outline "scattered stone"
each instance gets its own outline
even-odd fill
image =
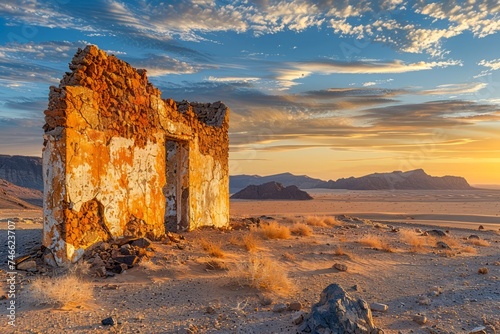
[[[422,315],[418,314],[413,316],[413,321],[419,324],[420,325],[424,325],[427,321],[427,319],[425,315]]]
[[[273,299],[270,297],[265,295],[261,295],[259,298],[260,302],[262,306],[267,306],[272,304],[273,303]]]
[[[108,251],[106,250],[110,249],[110,244],[106,242],[102,242],[99,247],[102,251]]]
[[[370,305],[370,309],[373,311],[382,312],[386,312],[388,309],[388,305],[380,303],[371,303]]]
[[[482,274],[484,275],[488,273],[489,271],[487,267],[482,267],[478,269],[478,274]]]
[[[279,304],[275,304],[272,311],[276,313],[280,313],[286,311],[287,309],[287,305],[283,303],[277,303]]]
[[[102,277],[106,277],[107,275],[107,271],[105,266],[101,266],[97,267],[95,271],[94,271],[97,276]]]
[[[147,248],[153,243],[148,239],[143,237],[132,241],[131,244],[133,246],[135,246],[141,248]]]
[[[183,250],[185,249],[186,245],[184,244],[178,243],[176,244],[178,249]]]
[[[347,265],[339,263],[335,263],[332,267],[340,271],[347,271],[348,269]]]
[[[129,255],[125,256],[118,256],[113,259],[118,263],[123,263],[127,265],[128,265],[129,268],[133,267],[137,262],[139,259],[139,257],[134,255]]]
[[[471,235],[466,239],[471,240],[475,240],[473,239],[478,240],[481,238],[477,235]]]
[[[0,298],[0,300],[4,300],[8,299],[8,296],[6,295],[1,295]]]
[[[430,288],[430,293],[435,296],[437,296],[441,294],[443,292],[441,287],[437,286],[434,286]]]
[[[479,225],[478,230],[484,230],[485,229],[483,225]]]
[[[431,300],[431,299],[425,296],[421,296],[418,300],[418,304],[423,305],[430,305],[432,301]]]
[[[431,230],[427,231],[427,234],[433,236],[442,237],[446,236],[446,233],[444,231],[436,229]]]
[[[110,317],[103,319],[101,322],[102,325],[107,326],[114,326],[115,324],[115,319],[114,321],[113,317]]]
[[[436,243],[436,247],[439,248],[444,249],[451,250],[451,247],[449,245],[442,241],[440,241]]]
[[[24,256],[20,256],[14,259],[14,262],[16,266],[25,261],[31,258],[31,256],[29,255],[22,255]]]
[[[211,306],[207,306],[205,310],[205,313],[210,314],[215,314],[216,312],[215,308]]]
[[[302,308],[302,304],[299,302],[293,302],[289,304],[288,309],[288,310],[293,311],[300,311]]]
[[[171,241],[175,243],[179,243],[181,240],[181,236],[179,234],[175,233],[169,231],[168,233],[167,231],[167,236]]]
[[[367,302],[361,299],[355,299],[347,294],[345,290],[337,284],[332,284],[323,290],[321,294],[320,300],[317,304],[313,305],[310,313],[304,317],[304,321],[298,329],[300,332],[315,333],[346,333],[369,334],[376,334],[383,333],[383,331],[375,327],[372,316],[371,311]]]
[[[486,334],[486,327],[482,326],[477,326],[479,327],[476,327],[467,333],[470,334]]]
[[[44,263],[52,267],[57,267],[57,264],[54,257],[53,253],[47,248],[44,251],[42,256],[43,260]]]
[[[306,315],[305,312],[301,311],[296,312],[292,313],[292,322],[296,325],[301,325],[299,324],[303,323],[305,315]]]
[[[132,246],[131,248],[130,244],[125,244],[120,247],[120,254],[123,255],[132,255],[133,253]]]
[[[37,267],[37,265],[35,261],[33,260],[27,260],[29,261],[24,261],[16,265],[16,269],[18,270],[27,271],[36,271]]]

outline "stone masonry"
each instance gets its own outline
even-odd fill
[[[229,110],[222,102],[202,103],[176,102],[172,99],[162,100],[161,92],[148,81],[145,70],[136,70],[127,63],[93,46],[88,46],[83,50],[79,49],[69,66],[72,72],[66,72],[58,87],[50,87],[49,104],[45,113],[43,161],[44,191],[44,219],[43,244],[51,251],[58,265],[64,265],[78,260],[87,248],[97,242],[124,237],[147,237],[155,240],[164,237],[166,228],[190,230],[203,226],[224,227],[229,223],[228,131]]]

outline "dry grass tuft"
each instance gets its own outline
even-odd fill
[[[448,257],[453,257],[457,255],[457,252],[453,250],[449,249],[445,249],[442,253],[443,256]]]
[[[205,263],[206,269],[210,270],[214,270],[223,271],[228,270],[228,267],[223,261],[214,259],[215,260],[210,260]]]
[[[255,233],[250,232],[242,237],[242,243],[246,250],[250,252],[254,252],[257,251],[260,245],[260,241],[257,238],[255,234]]]
[[[225,253],[222,250],[220,245],[213,242],[205,239],[201,239],[200,242],[201,247],[211,256],[214,257],[221,258],[225,257]]]
[[[391,253],[395,251],[394,250],[390,245],[390,244],[380,239],[379,237],[371,235],[366,235],[358,241],[360,243],[364,245]]]
[[[292,284],[287,275],[287,272],[276,262],[268,258],[251,256],[248,260],[238,265],[234,273],[234,277],[240,285],[271,291],[282,294],[286,294],[291,289]]]
[[[304,218],[305,223],[310,226],[323,227],[324,227],[328,226],[321,217],[317,216],[308,216]]]
[[[290,229],[291,233],[295,235],[304,236],[309,236],[313,234],[313,232],[311,228],[307,225],[303,223],[295,223]]]
[[[339,256],[348,255],[340,245],[338,245],[335,249],[333,254],[337,256]]]
[[[284,260],[288,261],[292,261],[296,260],[296,256],[294,254],[287,252],[285,252],[282,256]]]
[[[449,247],[454,248],[458,248],[462,246],[461,242],[455,238],[450,236],[446,236],[441,238],[441,241],[445,242]]]
[[[335,217],[328,216],[324,216],[326,217],[323,217],[323,221],[326,225],[331,226],[337,226],[342,225],[342,222],[338,221]]]
[[[424,248],[426,241],[424,238],[418,235],[412,230],[400,230],[399,234],[400,233],[402,241],[410,246],[410,252],[419,253],[424,251]]]
[[[291,233],[289,228],[278,223],[274,221],[271,222],[267,224],[261,224],[260,231],[263,237],[269,239],[288,239],[291,237]]]
[[[476,254],[477,252],[477,251],[474,247],[470,246],[467,246],[463,248],[460,250],[464,253],[472,254]]]
[[[90,304],[93,299],[93,288],[92,284],[80,278],[73,274],[66,275],[52,278],[44,276],[39,277],[33,280],[29,287],[30,299],[37,305],[45,304],[64,309],[68,309],[78,306],[84,306]]]
[[[481,239],[470,239],[466,241],[468,242],[467,243],[475,246],[488,247],[490,246],[490,244],[487,240]]]

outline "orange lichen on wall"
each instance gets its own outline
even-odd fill
[[[88,46],[83,50],[79,50],[70,64],[71,72],[67,72],[59,86],[50,88],[49,105],[45,113],[45,138],[43,155],[45,188],[44,197],[44,245],[52,251],[58,264],[76,261],[90,245],[98,241],[127,236],[145,236],[158,240],[165,235],[165,218],[173,219],[174,227],[188,230],[206,225],[223,226],[228,224],[229,205],[228,170],[228,125],[229,109],[221,102],[203,104],[162,100],[160,91],[148,81],[145,70],[137,70],[114,56],[110,56],[95,46]],[[167,170],[167,166],[175,167],[174,171]]]

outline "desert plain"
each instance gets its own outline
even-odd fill
[[[0,300],[2,333],[296,333],[301,315],[309,312],[324,288],[333,283],[339,284],[352,296],[361,298],[368,302],[387,305],[387,311],[373,311],[374,323],[386,333],[499,333],[500,326],[500,190],[438,191],[336,191],[315,189],[308,192],[315,198],[309,201],[265,201],[231,200],[231,228],[221,230],[208,228],[175,234],[175,238],[154,242],[140,263],[120,274],[105,278],[96,276],[89,260],[69,269],[44,267],[38,259],[36,271],[16,271],[16,311],[15,326],[9,325],[7,315],[8,299]],[[0,225],[2,297],[8,293],[7,228],[9,220],[15,224],[17,254],[35,253],[40,248],[42,231],[42,210],[1,209]],[[112,316],[115,325],[102,325],[101,320]]]

